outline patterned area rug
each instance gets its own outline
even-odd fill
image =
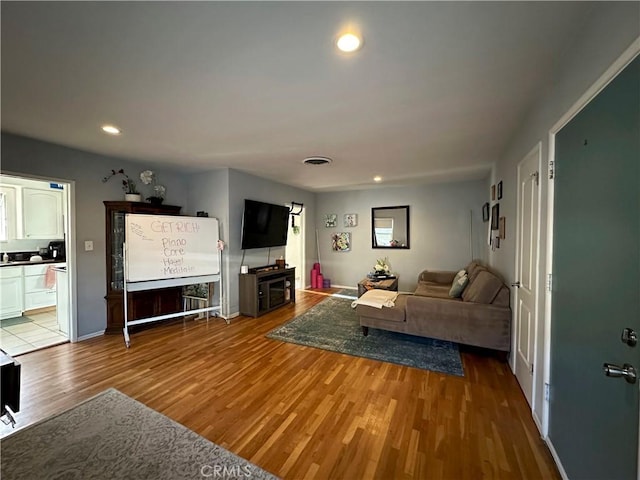
[[[273,330],[266,335],[269,338],[382,361],[464,377],[464,373],[457,344],[450,342],[370,328],[368,336],[363,335],[355,310],[351,308],[352,298],[341,293],[326,299],[286,324]]]
[[[185,427],[114,389],[109,389],[65,412],[15,432],[1,440],[1,470],[3,478],[15,479],[164,479],[168,480],[209,478],[224,479],[277,479],[273,475],[198,435]]]

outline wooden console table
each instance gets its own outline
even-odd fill
[[[358,283],[358,297],[362,296],[367,290],[376,289],[388,290],[393,291],[398,291],[398,276],[397,278],[374,281],[372,279],[366,278],[362,280]]]

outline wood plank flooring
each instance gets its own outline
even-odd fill
[[[265,334],[326,298],[321,294],[299,291],[296,305],[289,305],[257,319],[240,316],[227,325],[219,318],[158,326],[132,335],[131,349],[125,349],[122,336],[105,336],[74,344],[66,344],[16,357],[22,364],[22,407],[17,416],[19,428],[64,410],[112,386],[191,429],[201,435],[285,479],[474,479],[479,478],[560,479],[548,449],[538,435],[522,392],[507,365],[488,352],[463,350],[464,378],[410,368],[267,339]],[[11,430],[4,427],[1,435]]]

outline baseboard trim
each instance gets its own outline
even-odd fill
[[[563,480],[570,480],[567,474],[563,467],[559,457],[550,439],[548,437],[544,440],[549,449],[560,474]]]
[[[76,342],[71,342],[74,343],[86,340],[100,336],[104,335],[104,331],[102,330],[96,332],[81,336],[77,338]]]

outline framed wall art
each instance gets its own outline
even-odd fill
[[[505,239],[506,237],[506,228],[505,224],[506,220],[504,216],[499,218],[499,229],[498,227],[499,234],[499,238],[501,239]]]
[[[483,205],[482,210],[482,216],[483,222],[485,222],[489,221],[490,215],[490,204],[487,202]]]
[[[350,240],[351,234],[348,232],[339,232],[331,234],[332,251],[337,252],[346,252],[350,251]]]
[[[358,218],[357,214],[353,213],[349,213],[344,215],[344,227],[356,227],[358,223]]]
[[[491,220],[491,230],[498,230],[499,228],[499,203],[497,203],[492,207]]]
[[[503,183],[504,182],[500,181],[497,186],[497,198],[498,200],[502,199],[503,191]]]
[[[335,228],[337,225],[337,214],[326,214],[325,217],[325,227],[328,228]]]

